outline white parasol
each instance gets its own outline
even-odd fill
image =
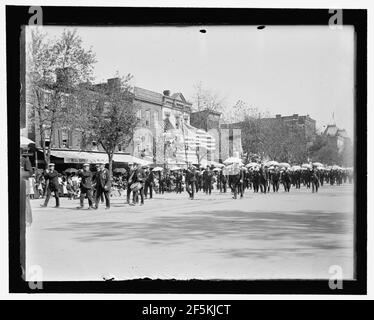
[[[156,167],[151,170],[155,172],[162,171],[163,171],[163,168],[161,167]]]
[[[240,158],[232,157],[230,157],[223,162],[226,165],[237,163],[239,164],[243,162],[242,161]]]
[[[288,163],[284,162],[280,163],[279,164],[280,167],[290,168],[292,166]]]

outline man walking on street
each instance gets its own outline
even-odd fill
[[[82,169],[78,171],[78,175],[81,179],[80,186],[81,191],[80,194],[80,206],[76,209],[83,209],[84,207],[84,200],[87,195],[89,205],[88,210],[93,209],[93,206],[92,189],[93,188],[92,181],[93,174],[90,170],[89,165],[90,164],[86,163],[83,166],[83,171]]]
[[[143,167],[139,165],[136,171],[136,181],[141,184],[140,185],[139,189],[136,192],[136,198],[138,202],[138,193],[140,196],[140,204],[141,206],[144,205],[144,188],[146,177]]]
[[[144,194],[146,199],[148,195],[148,191],[149,191],[149,195],[151,200],[153,197],[153,190],[154,178],[153,171],[148,168],[147,167],[145,183],[144,188]]]
[[[205,193],[211,195],[212,187],[213,172],[212,172],[210,167],[208,165],[205,171],[203,177],[204,181],[204,185]]]
[[[95,187],[96,191],[95,208],[97,210],[101,195],[104,194],[106,205],[106,209],[110,209],[110,199],[109,194],[111,186],[109,172],[105,167],[104,163],[99,163],[99,167],[98,170],[95,175]]]
[[[55,166],[54,163],[50,163],[48,167],[50,168],[45,170],[46,171],[44,175],[45,181],[48,183],[47,190],[46,198],[44,204],[41,205],[41,207],[47,207],[52,192],[54,192],[55,200],[56,200],[56,204],[55,208],[58,208],[60,203],[59,202],[59,188],[58,173],[55,169],[54,171]]]
[[[178,170],[175,175],[176,189],[176,193],[179,194],[177,193],[182,193],[182,177],[183,179],[182,172],[179,170]]]
[[[186,188],[190,198],[192,201],[194,198],[195,189],[196,179],[196,174],[195,169],[192,165],[187,169],[186,174],[186,179],[185,177],[186,183]]]

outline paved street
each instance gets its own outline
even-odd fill
[[[175,279],[242,279],[303,278],[324,279],[329,277],[328,266],[337,265],[342,267],[345,278],[353,278],[353,185],[323,186],[317,195],[304,187],[300,190],[292,189],[288,195],[282,191],[277,194],[254,194],[248,189],[243,199],[232,200],[230,194],[221,194],[214,192],[210,197],[199,192],[193,201],[187,199],[186,193],[179,195],[166,193],[146,202],[143,207],[124,205],[124,198],[113,199],[111,211],[104,210],[103,203],[98,211],[76,210],[79,200],[62,199],[61,208],[53,210],[54,202],[53,197],[47,209],[39,208],[40,200],[32,200],[34,222],[27,230],[27,266],[38,265],[42,267],[44,280],[99,280],[113,275],[116,279],[152,278]]]

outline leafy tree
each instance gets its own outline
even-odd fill
[[[125,78],[121,78],[118,86],[111,88],[105,88],[99,91],[94,109],[89,117],[89,130],[92,136],[103,148],[108,155],[109,169],[110,175],[112,175],[112,171],[113,155],[117,147],[120,145],[125,148],[129,145],[133,138],[134,132],[138,124],[139,120],[136,114],[136,109],[134,105],[134,96],[131,90],[130,81],[132,76],[128,74]]]
[[[342,158],[339,152],[337,145],[330,142],[326,136],[321,134],[322,135],[317,135],[315,140],[313,144],[309,150],[310,157],[313,162],[320,162],[324,164],[331,165],[337,164],[340,165],[342,164]]]
[[[346,167],[351,167],[353,166],[354,156],[354,151],[352,143],[350,140],[346,140],[342,151],[341,156],[342,165]]]
[[[246,161],[252,161],[252,158],[263,159],[270,159],[282,162],[297,162],[297,163],[305,161],[307,156],[307,143],[305,135],[302,128],[284,123],[283,121],[272,118],[262,118],[260,113],[258,116],[247,116],[241,125],[242,129],[242,138],[243,150],[247,157]]]
[[[93,66],[96,61],[94,53],[90,50],[83,49],[82,42],[76,31],[65,30],[58,39],[51,40],[47,39],[45,34],[41,33],[38,28],[31,27],[30,31],[28,35],[26,77],[27,102],[31,105],[30,121],[38,126],[45,161],[48,166],[50,159],[51,149],[53,146],[53,137],[55,133],[59,128],[71,126],[76,119],[75,111],[76,101],[74,95],[82,82],[90,81],[92,78]],[[49,135],[49,147],[46,142]]]

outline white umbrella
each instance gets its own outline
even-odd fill
[[[290,168],[291,167],[289,163],[283,162],[278,164],[280,165],[278,166],[283,167]]]
[[[156,167],[151,170],[155,172],[162,171],[163,171],[163,168],[161,167]]]
[[[292,167],[293,172],[294,171],[302,169],[301,168],[301,167],[297,165],[293,166]]]
[[[177,166],[174,166],[170,168],[170,171],[174,171],[181,170],[181,168]]]
[[[310,169],[313,167],[309,164],[302,164],[302,168]]]
[[[223,162],[226,165],[236,163],[242,163],[242,160],[239,158],[234,157],[230,157]]]
[[[20,146],[22,147],[26,147],[30,144],[35,144],[35,142],[31,140],[26,137],[22,136],[20,136]]]
[[[212,162],[211,160],[210,165],[216,167],[217,168],[221,168],[225,166],[224,164],[213,161]]]
[[[324,165],[322,163],[318,162],[314,162],[313,165],[314,166],[319,167],[323,167]]]
[[[276,161],[268,161],[266,164],[266,166],[277,166],[280,164]]]

